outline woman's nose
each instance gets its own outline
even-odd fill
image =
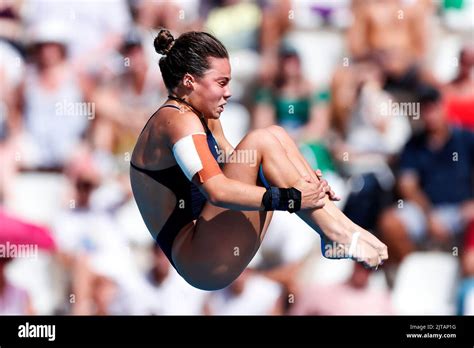
[[[229,87],[227,87],[224,94],[224,97],[226,100],[230,98],[231,96],[232,95]]]

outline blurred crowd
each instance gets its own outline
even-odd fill
[[[80,1],[76,0],[5,0],[0,3],[0,226],[7,218],[44,227],[54,240],[55,248],[40,248],[30,257],[10,256],[3,247],[0,259],[0,314],[198,314],[211,315],[244,314],[274,315],[401,314],[474,314],[474,1],[470,0],[127,0]],[[152,41],[161,26],[176,35],[193,29],[211,32],[228,48],[232,67],[232,97],[220,119],[228,139],[235,146],[249,130],[275,124],[285,127],[313,168],[319,168],[341,200],[338,205],[348,217],[380,238],[389,248],[389,262],[372,272],[349,260],[325,260],[321,255],[319,236],[297,217],[285,212],[276,212],[261,248],[247,270],[229,287],[212,293],[193,288],[178,275],[149,234],[132,197],[129,179],[129,158],[144,123],[167,98]],[[165,217],[171,209],[169,196],[163,192],[161,205],[155,211]],[[0,227],[0,240],[8,240],[9,231]]]

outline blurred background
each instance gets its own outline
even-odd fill
[[[271,315],[434,314],[474,315],[474,0],[271,0],[249,1],[227,0],[115,0],[85,1],[3,0],[0,4],[0,314],[182,314],[186,315],[249,314]],[[186,283],[174,270],[145,227],[132,196],[129,180],[129,160],[136,140],[146,121],[167,97],[152,42],[160,26],[170,29],[176,37],[188,30],[205,30],[217,36],[229,50],[232,68],[232,97],[221,118],[226,136],[235,146],[249,130],[278,123],[290,133],[313,168],[319,168],[336,193],[343,198],[338,204],[350,218],[388,244],[390,260],[377,271],[369,271],[349,260],[327,260],[321,256],[319,236],[294,215],[276,211],[262,246],[249,267],[230,287],[214,292],[199,291]],[[163,203],[155,209],[164,216],[170,211],[169,200],[163,193]]]

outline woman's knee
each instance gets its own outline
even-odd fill
[[[288,133],[284,128],[278,125],[272,125],[265,128],[272,136],[276,138],[276,140],[280,143],[287,153],[291,152],[295,150],[299,151],[297,146],[294,141]]]
[[[281,144],[275,136],[266,128],[262,129],[256,129],[252,131],[247,135],[246,140],[251,142],[253,147],[257,148],[257,150],[263,151],[266,149],[274,151],[278,151],[281,146]]]
[[[264,129],[268,131],[278,138],[280,139],[284,139],[289,138],[289,135],[286,130],[282,127],[278,125],[271,125],[265,128]]]

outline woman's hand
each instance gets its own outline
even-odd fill
[[[379,251],[373,247],[363,239],[359,239],[352,258],[353,259],[363,264],[365,268],[373,269],[377,269],[385,261],[387,257],[380,255]]]
[[[296,184],[293,187],[301,192],[301,210],[308,209],[319,209],[325,206],[324,198],[326,194],[324,190],[321,182],[315,184],[308,175],[300,178]]]
[[[382,262],[388,259],[388,250],[387,245],[382,242],[370,232],[356,225],[357,227],[357,231],[361,232],[360,238],[369,244],[375,249],[378,251],[379,255],[381,258]]]
[[[343,243],[332,240],[325,235],[321,235],[321,250],[324,257],[330,259],[345,259],[349,258],[354,260],[363,264],[365,268],[376,269],[384,263],[384,261],[388,259],[387,247],[374,236],[372,236],[374,240],[372,243],[368,241],[366,236],[360,233],[351,255],[350,252],[352,239],[351,242]]]
[[[332,190],[328,183],[325,179],[322,179],[322,174],[321,170],[318,169],[314,171],[314,172],[322,184],[325,193],[328,194],[330,200],[335,201],[340,201],[341,199],[340,197],[336,195],[334,191],[332,191]]]

